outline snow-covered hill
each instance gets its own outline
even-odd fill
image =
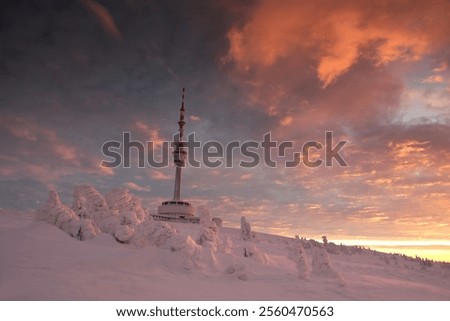
[[[144,230],[145,216],[138,205],[123,193],[117,192],[109,196],[109,204],[115,199],[124,199],[142,215],[135,223],[133,234],[129,223],[128,234],[119,234],[97,231],[95,224],[89,228],[91,221],[83,222],[78,215],[72,216],[73,209],[65,208],[63,215],[71,221],[67,232],[63,232],[61,224],[38,220],[35,213],[1,210],[0,215],[0,300],[361,300],[450,300],[450,264],[432,262],[358,248],[319,243],[312,240],[289,238],[222,227],[217,227],[208,220],[208,214],[203,214],[202,224],[147,222]],[[116,210],[119,221],[126,222],[123,208],[119,206]],[[85,239],[75,232],[74,226],[81,230],[84,223],[86,232]],[[83,219],[95,221],[102,213],[90,217],[87,213]],[[119,242],[124,236],[128,243]],[[103,229],[113,229],[110,224]],[[101,208],[106,205],[100,201]]]

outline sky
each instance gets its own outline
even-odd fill
[[[132,153],[131,168],[101,167],[103,143],[114,140],[121,141],[124,132],[130,132],[133,140],[158,144],[170,140],[177,129],[182,88],[186,87],[186,134],[193,133],[200,142],[217,141],[224,145],[232,141],[261,141],[267,132],[276,142],[292,141],[294,145],[273,169],[263,164],[252,168],[238,167],[242,155],[233,154],[234,166],[184,168],[182,197],[196,205],[203,204],[231,226],[238,226],[240,217],[245,215],[255,230],[291,236],[298,235],[319,239],[326,234],[329,241],[350,240],[369,244],[382,239],[403,247],[404,240],[450,251],[450,5],[447,1],[313,1],[263,0],[258,1],[216,0],[203,1],[91,0],[69,1],[33,0],[29,1],[2,1],[0,20],[0,208],[33,209],[45,203],[49,189],[58,190],[64,202],[71,205],[74,185],[89,184],[104,194],[115,188],[126,188],[141,198],[153,213],[159,203],[172,197],[174,168],[139,168],[136,152]],[[348,166],[341,166],[334,160],[331,166],[285,168],[284,163],[308,141],[325,142],[325,133],[332,131],[335,141],[347,141],[340,151]],[[312,159],[324,157],[323,151],[312,150]]]

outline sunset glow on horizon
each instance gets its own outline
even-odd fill
[[[170,142],[177,128],[181,89],[186,86],[186,135],[193,133],[200,142],[215,141],[225,146],[230,142],[262,142],[267,132],[279,144],[291,141],[294,145],[283,156],[272,155],[278,166],[272,168],[263,164],[251,168],[239,166],[210,168],[189,166],[183,170],[183,197],[195,206],[206,204],[213,215],[221,217],[232,226],[238,226],[240,217],[245,215],[255,231],[319,239],[325,234],[331,242],[365,246],[375,249],[450,262],[450,2],[445,0],[419,1],[296,1],[292,0],[228,1],[118,1],[82,0],[76,1],[12,1],[2,9],[0,29],[0,124],[2,150],[0,172],[0,209],[37,209],[46,201],[48,189],[56,189],[64,202],[70,206],[75,185],[90,184],[103,193],[119,187],[127,188],[154,212],[159,204],[173,194],[174,166],[139,168],[136,150],[131,153],[131,168],[110,168],[98,166],[104,159],[101,146],[108,141],[121,141],[125,131],[137,142],[154,142],[159,149],[164,141]],[[326,132],[333,132],[333,142],[347,141],[340,153],[349,166],[341,166],[334,160],[331,166],[284,166],[307,142],[314,141],[326,146]],[[310,148],[309,156],[314,160],[324,157],[325,148]],[[237,163],[246,157],[236,152],[229,156]]]

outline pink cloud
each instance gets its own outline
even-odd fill
[[[8,158],[6,150],[4,168],[3,173],[7,176],[26,176],[34,178],[42,182],[48,183],[59,179],[63,176],[72,174],[79,172],[100,175],[113,175],[114,173],[111,168],[100,167],[101,161],[98,155],[90,155],[74,143],[70,143],[59,135],[56,130],[42,126],[32,120],[21,117],[1,117],[0,122],[3,128],[12,135],[18,138],[16,142],[19,146],[22,157],[20,159]]]
[[[151,170],[149,173],[149,177],[155,180],[168,180],[173,179],[173,175],[168,174],[164,172],[161,170]]]
[[[150,190],[150,188],[148,187],[144,187],[132,182],[125,182],[127,183],[123,183],[123,186],[131,190],[138,191],[149,192]]]
[[[138,121],[135,121],[134,126],[141,136],[143,136],[146,141],[148,141],[152,142],[156,144],[161,144],[164,140],[164,139],[160,134],[160,128],[157,126],[151,126],[140,120],[136,120]]]
[[[224,60],[233,62],[237,71],[250,75],[255,68],[277,68],[279,63],[289,64],[291,68],[301,67],[304,61],[311,59],[317,76],[325,87],[347,72],[362,57],[368,58],[379,65],[395,61],[414,61],[433,51],[445,47],[448,43],[447,31],[450,25],[447,13],[450,9],[450,4],[445,1],[436,0],[429,3],[405,3],[387,2],[380,4],[364,1],[345,1],[337,3],[330,1],[313,2],[284,0],[278,1],[265,0],[257,4],[246,22],[241,26],[234,26],[228,33],[230,48]]]

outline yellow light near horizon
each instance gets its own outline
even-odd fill
[[[356,245],[367,247],[381,252],[402,254],[413,257],[417,256],[424,259],[429,259],[437,261],[441,261],[450,262],[450,240],[336,240],[335,244]]]
[[[423,259],[428,259],[436,261],[442,261],[450,263],[450,247],[436,248],[429,248],[425,246],[423,247],[400,247],[402,248],[376,246],[371,248],[381,252],[391,253],[395,253],[404,254],[408,256],[413,257],[417,256]]]
[[[346,245],[374,246],[391,247],[410,247],[433,246],[445,246],[450,247],[450,240],[444,240],[440,239],[432,240],[410,240],[406,239],[398,240],[371,239],[370,239],[339,239],[333,242],[337,244],[342,243]]]
[[[329,241],[338,245],[341,244],[348,246],[360,246],[387,253],[394,253],[403,254],[412,257],[418,256],[423,259],[428,259],[436,261],[441,261],[450,263],[450,240],[440,239],[433,240],[431,239],[400,239],[396,240],[376,239],[343,239],[330,239]],[[281,226],[266,228],[258,228],[258,226],[252,226],[255,231],[293,238],[292,232],[288,227]],[[301,235],[307,239],[314,239],[320,242],[322,242],[321,236]],[[239,224],[236,224],[231,227],[239,228]]]

